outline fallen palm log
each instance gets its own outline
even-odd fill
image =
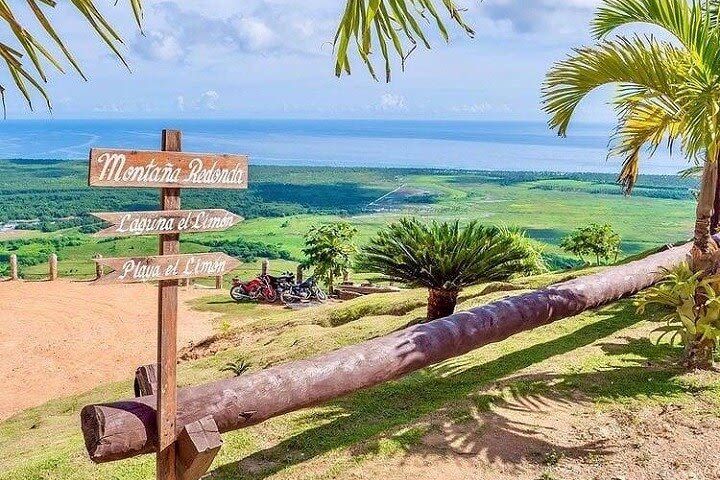
[[[221,433],[253,425],[278,415],[319,404],[402,376],[419,369],[468,352],[482,346],[503,340],[513,335],[605,304],[635,293],[653,284],[660,278],[660,267],[670,267],[685,260],[691,248],[686,245],[654,254],[640,260],[524,294],[503,299],[477,308],[338,350],[312,359],[297,361],[273,367],[257,373],[179,390],[177,432],[187,425],[208,417],[213,419]],[[86,446],[92,460],[99,463],[122,459],[155,451],[157,439],[154,395],[108,404],[86,406],[80,414]]]

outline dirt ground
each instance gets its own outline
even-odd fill
[[[50,399],[79,393],[105,383],[130,378],[137,366],[154,362],[156,353],[157,286],[142,284],[121,284],[95,285],[91,283],[60,280],[55,282],[0,282],[0,377],[2,384],[0,391],[0,419],[4,419],[21,410],[41,404]],[[180,288],[180,297],[178,346],[183,347],[211,335],[213,314],[192,311],[187,304],[187,300],[217,292]]]
[[[580,400],[559,401],[555,399],[536,397],[529,401],[512,402],[489,412],[480,413],[462,424],[450,421],[439,412],[430,421],[430,432],[425,435],[420,446],[411,447],[406,454],[386,461],[366,464],[339,477],[343,479],[429,480],[720,480],[720,418],[713,412],[704,410],[704,404],[649,406],[631,411],[621,406],[602,412]]]

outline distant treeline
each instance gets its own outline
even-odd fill
[[[213,251],[222,252],[246,262],[253,262],[259,258],[293,260],[291,254],[286,250],[278,246],[257,242],[251,242],[240,239],[234,239],[232,240],[193,240],[188,243],[196,243],[207,247]]]

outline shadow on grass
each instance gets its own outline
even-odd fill
[[[597,320],[569,334],[516,351],[481,365],[472,365],[465,356],[432,368],[422,370],[398,381],[391,382],[331,403],[323,411],[311,412],[292,422],[320,425],[308,428],[270,448],[255,453],[239,461],[221,466],[214,470],[212,478],[228,479],[243,478],[263,478],[336,449],[348,448],[382,433],[392,433],[453,402],[475,397],[478,389],[496,382],[518,371],[551,358],[591,344],[640,321],[630,301],[624,301],[597,313]],[[574,381],[599,387],[608,383],[603,380],[613,377],[610,381],[617,394],[628,397],[648,393],[647,389],[662,389],[673,372],[652,372],[657,381],[645,382],[642,388],[633,380],[647,372],[640,367],[620,368],[615,372],[600,372],[587,376],[579,374],[566,380],[566,386],[572,386]],[[494,453],[512,465],[520,462],[523,458],[509,457],[499,450]],[[589,444],[574,453],[584,455],[593,450],[600,450],[603,446]],[[626,388],[629,381],[638,388]],[[522,435],[524,431],[516,429],[515,434]],[[608,391],[598,390],[598,395]]]

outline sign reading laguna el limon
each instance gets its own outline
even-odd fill
[[[244,218],[222,209],[208,209],[204,210],[151,211],[135,212],[109,212],[91,213],[95,216],[112,224],[111,226],[96,233],[95,236],[123,236],[180,233],[191,233],[217,231],[223,231],[239,223]]]
[[[136,283],[160,280],[168,280],[190,278],[197,278],[224,275],[240,265],[239,261],[223,253],[204,253],[200,254],[168,255],[128,258],[99,258],[94,260],[101,265],[111,268],[113,271],[103,277],[97,282],[117,281],[127,283]]]
[[[90,186],[123,187],[200,188],[224,188],[228,189],[247,188],[248,174],[248,160],[246,156],[236,155],[198,154],[181,152],[91,149],[88,182]]]

